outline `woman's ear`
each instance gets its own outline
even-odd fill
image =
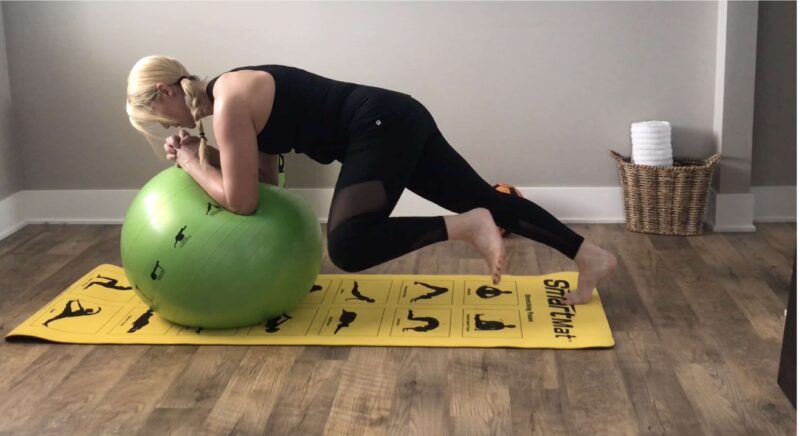
[[[156,88],[159,94],[164,94],[168,96],[176,92],[167,85],[164,83],[161,82],[157,83]]]

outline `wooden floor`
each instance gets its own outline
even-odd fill
[[[0,434],[130,434],[407,435],[646,434],[697,435],[795,435],[796,413],[776,383],[796,235],[796,224],[757,224],[757,233],[707,233],[691,238],[628,233],[622,225],[569,225],[580,234],[619,255],[616,274],[598,287],[617,345],[609,350],[560,350],[378,347],[69,345],[41,343],[0,343]],[[3,336],[82,275],[101,263],[119,263],[120,226],[29,225],[0,242],[0,332]],[[488,274],[488,268],[468,244],[459,241],[437,243],[366,271],[375,273]],[[539,274],[576,269],[573,262],[551,248],[514,235],[506,240],[510,274]],[[325,258],[322,273],[342,273]]]

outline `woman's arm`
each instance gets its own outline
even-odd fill
[[[239,214],[250,215],[259,207],[258,171],[259,167],[258,154],[257,133],[251,119],[247,105],[247,97],[243,91],[237,89],[219,97],[215,103],[214,133],[219,145],[219,154],[224,192],[227,202],[226,208]]]
[[[227,209],[234,210],[228,205],[223,183],[221,169],[209,165],[204,168],[201,167],[198,159],[193,159],[181,167],[185,171],[194,179],[213,200]]]
[[[199,160],[194,160],[182,168],[191,175],[201,186],[204,190],[210,196],[218,203],[227,209],[239,214],[248,215],[253,212],[240,212],[234,209],[228,202],[227,196],[225,192],[220,161],[220,155],[218,150],[208,144],[208,167],[204,169],[199,165]],[[276,162],[276,173],[277,171],[277,160]]]
[[[259,182],[279,186],[279,156],[274,154],[259,153]],[[209,164],[216,168],[220,169],[220,164],[219,151],[215,148],[209,145],[208,148],[208,152]]]

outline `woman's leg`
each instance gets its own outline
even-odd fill
[[[547,211],[528,199],[499,192],[477,174],[467,161],[451,147],[437,128],[428,140],[413,174],[408,183],[409,189],[424,198],[453,212],[461,213],[480,207],[488,209],[498,225],[515,233],[545,244],[559,251],[571,259],[575,258],[584,238],[565,225]]]
[[[403,94],[375,88],[359,89],[359,97],[346,103],[356,110],[349,129],[350,139],[335,188],[328,219],[327,232],[329,257],[336,266],[348,272],[357,272],[393,259],[433,243],[447,240],[447,229],[443,217],[389,217],[413,172],[433,126],[412,103],[412,99]]]
[[[554,247],[574,260],[582,244],[583,238],[538,206],[527,200],[500,193],[479,177],[466,161],[446,143],[429,112],[417,100],[394,100],[394,105],[387,105],[387,98],[378,98],[361,102],[352,125],[353,139],[344,158],[331,205],[327,229],[329,254],[333,263],[348,272],[355,272],[374,266],[436,242],[448,240],[448,228],[443,217],[389,217],[405,186],[419,195],[452,211],[461,213],[483,208],[487,209],[498,224],[514,232]],[[493,232],[501,251],[502,245],[494,222],[488,227],[484,221],[481,227],[486,234]],[[469,238],[474,245],[480,234]]]
[[[593,244],[561,222],[551,214],[530,200],[499,192],[479,176],[469,163],[450,146],[438,128],[434,128],[424,148],[414,172],[408,183],[409,190],[453,212],[462,213],[479,208],[488,209],[497,224],[515,233],[550,246],[576,262],[579,269],[578,289],[565,299],[568,304],[587,303],[597,282],[612,272],[616,266],[615,255]]]

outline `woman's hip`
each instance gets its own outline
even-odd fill
[[[410,95],[400,92],[372,86],[360,85],[347,98],[343,108],[348,140],[355,140],[366,137],[374,137],[384,135],[410,135],[412,130],[428,130],[433,122],[433,118],[424,106]]]

